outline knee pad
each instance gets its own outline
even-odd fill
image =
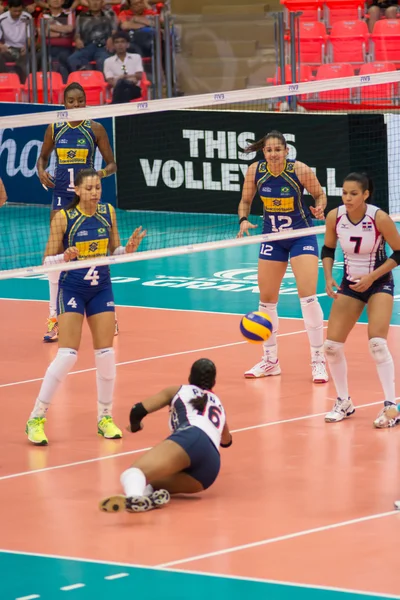
[[[277,307],[277,303],[266,303],[260,302],[259,305],[259,311],[268,314],[271,320],[273,327],[273,333],[276,333],[278,329],[278,320]]]
[[[97,370],[97,374],[100,379],[111,380],[115,378],[116,374],[115,353],[114,349],[112,347],[108,348],[100,349],[95,351],[95,361]]]
[[[336,363],[341,361],[344,356],[344,343],[327,340],[324,343],[324,352],[328,362],[332,363]]]
[[[48,370],[58,381],[62,382],[76,363],[77,357],[78,354],[76,350],[69,348],[60,348],[57,353],[56,357],[50,365]]]
[[[316,295],[300,298],[300,303],[304,321],[306,325],[312,328],[318,328],[323,326],[323,312],[317,297]]]
[[[391,354],[388,348],[386,339],[382,338],[371,338],[369,341],[369,347],[370,353],[372,357],[377,364],[380,364],[388,362],[392,360]]]

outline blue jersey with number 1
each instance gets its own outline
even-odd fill
[[[63,241],[64,250],[74,245],[79,251],[78,260],[107,256],[112,225],[112,215],[114,208],[109,204],[98,203],[96,212],[91,216],[86,215],[77,207],[64,211],[67,222],[67,226]],[[81,266],[84,268],[62,272],[60,276],[60,287],[72,288],[82,292],[100,290],[111,285],[109,266],[91,267]]]
[[[258,163],[255,176],[255,181],[263,206],[264,222],[263,233],[271,233],[279,231],[308,227],[312,226],[312,219],[311,214],[303,198],[304,188],[300,182],[295,172],[295,161],[291,160],[286,160],[283,170],[277,175],[273,175],[269,169],[267,161],[263,160]]]
[[[77,126],[73,126],[67,122],[61,122],[53,124],[52,135],[56,156],[56,164],[54,176],[54,190],[53,209],[65,208],[67,204],[71,202],[74,196],[75,178],[79,170],[86,168],[93,168],[96,148],[96,138],[90,120],[80,122]]]

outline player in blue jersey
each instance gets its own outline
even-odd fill
[[[145,400],[134,405],[130,412],[130,423],[129,430],[134,433],[143,429],[142,421],[146,415],[168,406],[170,411],[170,423],[171,435],[155,446],[135,461],[132,467],[122,473],[121,478],[124,494],[108,497],[100,503],[100,509],[106,512],[117,512],[123,510],[130,512],[144,512],[160,506],[169,502],[170,494],[185,494],[198,493],[210,487],[216,479],[220,470],[220,461],[219,446],[226,448],[232,446],[232,436],[227,425],[225,410],[220,400],[212,391],[216,381],[216,369],[214,363],[208,359],[204,358],[196,361],[191,368],[188,385],[171,386]]]
[[[109,204],[101,202],[101,180],[95,169],[83,169],[77,174],[75,182],[76,196],[70,208],[59,211],[52,220],[48,242],[46,247],[44,264],[50,266],[73,260],[82,262],[82,268],[61,272],[57,305],[59,328],[59,349],[55,358],[48,368],[33,410],[26,426],[27,437],[33,444],[46,445],[48,441],[44,431],[45,417],[51,401],[59,385],[76,363],[85,313],[92,334],[95,357],[98,398],[98,433],[107,438],[119,438],[123,435],[112,419],[112,404],[115,375],[115,356],[113,348],[115,309],[109,267],[84,266],[85,259],[101,258],[111,254],[131,253],[137,250],[145,234],[140,227],[133,232],[125,247],[121,247],[114,208]]]
[[[248,220],[254,195],[258,192],[263,204],[263,233],[274,233],[312,227],[312,215],[317,219],[324,219],[324,212],[327,202],[326,196],[313,170],[308,166],[296,160],[289,160],[287,156],[289,150],[284,136],[279,131],[272,131],[246,149],[248,153],[262,150],[264,158],[250,165],[245,178],[242,195],[238,210],[240,231],[238,237],[250,234],[250,229],[257,227]],[[264,344],[264,352],[262,360],[251,369],[245,372],[245,378],[253,378],[279,375],[281,370],[278,358],[276,336],[278,329],[277,305],[281,283],[287,269],[289,258],[296,281],[303,317],[311,348],[312,379],[316,383],[324,383],[328,381],[323,345],[323,314],[316,294],[318,275],[318,248],[316,235],[306,236],[261,244],[258,266],[258,283],[260,291],[259,311],[267,313],[271,318],[273,325],[273,333]],[[315,207],[308,208],[303,197],[305,188],[315,200]]]
[[[51,188],[53,192],[51,220],[56,212],[67,207],[73,200],[75,192],[75,178],[80,169],[94,167],[95,153],[98,148],[105,162],[105,168],[97,172],[101,178],[109,176],[116,172],[116,165],[106,130],[101,124],[91,120],[85,120],[78,122],[62,122],[51,124],[47,128],[37,165],[38,175],[43,186],[47,189]],[[56,317],[56,305],[58,286],[58,273],[49,273],[50,291],[50,312],[47,324],[47,331],[43,339],[44,342],[53,342],[58,340],[58,325]],[[64,95],[64,103],[67,110],[86,107],[86,100],[85,91],[79,83],[72,83],[65,88]],[[53,150],[55,151],[56,162],[54,176],[50,175],[46,170]],[[116,324],[116,334],[118,329]]]

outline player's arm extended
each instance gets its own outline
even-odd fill
[[[301,162],[296,161],[295,167],[295,171],[298,178],[301,183],[314,199],[315,201],[315,208],[319,209],[324,211],[327,205],[327,198],[325,193],[313,170],[307,165]]]
[[[157,411],[169,405],[171,401],[179,390],[181,386],[169,386],[140,403],[136,403],[132,408],[130,412],[130,425],[128,429],[132,432],[136,432],[142,429],[142,421],[147,414]]]
[[[400,264],[400,235],[394,222],[388,214],[381,210],[376,213],[375,222],[378,230],[394,253],[380,266],[370,274],[373,278],[375,280],[383,276],[388,273]]]
[[[56,257],[64,254],[63,239],[66,230],[67,224],[65,213],[62,210],[57,212],[51,222],[50,228],[50,232],[44,255],[44,260],[48,257]],[[61,262],[60,260],[55,262]]]
[[[258,163],[254,162],[248,169],[244,181],[241,200],[238,207],[239,227],[240,228],[237,237],[241,237],[245,234],[249,235],[249,229],[257,228],[257,225],[251,224],[248,219],[250,212],[253,199],[256,193],[257,187],[255,181],[255,176]]]
[[[224,448],[230,447],[232,444],[232,435],[230,432],[229,427],[227,422],[226,421],[222,432],[220,445]]]
[[[337,213],[337,209],[333,209],[328,214],[326,218],[326,227],[324,243],[321,253],[321,258],[323,266],[325,279],[327,282],[332,280],[332,273],[334,261],[334,256],[337,243],[336,225]]]
[[[113,174],[117,171],[117,167],[107,133],[104,127],[99,122],[92,121],[92,129],[96,137],[96,142],[105,163],[105,167],[98,172],[100,177],[103,178],[109,176]]]

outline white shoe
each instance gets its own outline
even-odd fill
[[[334,422],[338,422],[354,414],[355,410],[354,406],[350,398],[346,399],[337,398],[337,399],[332,410],[325,415],[325,421],[330,423]]]
[[[394,502],[394,505],[395,509],[400,510],[400,500],[398,500]]]
[[[257,378],[270,376],[277,375],[281,375],[281,369],[279,364],[279,360],[272,361],[266,357],[265,357],[252,368],[244,373],[244,378]]]
[[[320,360],[318,361],[312,361],[312,378],[314,383],[325,383],[329,381],[328,373],[326,367],[326,362]]]
[[[393,427],[400,423],[400,415],[393,418],[387,414],[387,409],[395,406],[394,404],[387,401],[385,401],[384,406],[379,413],[377,417],[374,421],[373,424],[375,428],[388,428]]]

